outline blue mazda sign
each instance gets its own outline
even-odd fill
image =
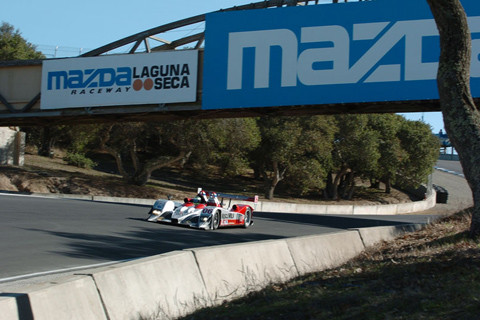
[[[379,0],[375,1],[303,6],[215,13],[207,15],[202,109],[208,109],[306,105],[438,99],[436,79],[440,49],[438,31],[426,0]],[[480,98],[480,5],[478,0],[461,0],[469,18],[469,24],[472,35],[472,60],[471,79],[472,95]]]

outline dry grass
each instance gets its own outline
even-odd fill
[[[298,278],[288,283],[273,285],[260,292],[252,293],[247,297],[231,302],[227,302],[218,307],[201,310],[185,318],[193,320],[210,319],[370,319],[480,319],[480,241],[470,239],[467,232],[470,220],[470,214],[468,210],[437,222],[423,230],[403,236],[393,241],[383,243],[366,251],[356,259],[341,267]]]

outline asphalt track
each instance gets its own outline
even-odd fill
[[[207,231],[147,222],[144,220],[150,207],[139,205],[117,204],[65,199],[56,199],[0,194],[0,293],[6,284],[24,277],[59,271],[73,270],[87,266],[112,263],[120,261],[139,258],[187,248],[246,242],[334,232],[351,228],[394,225],[413,223],[424,223],[438,216],[438,212],[432,211],[427,214],[415,215],[361,216],[303,215],[283,213],[254,213],[255,224],[249,228],[233,228]],[[465,185],[463,178],[440,172],[449,176],[445,181],[458,180]]]

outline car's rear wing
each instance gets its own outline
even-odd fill
[[[228,199],[246,201],[251,202],[258,203],[258,195],[256,195],[252,197],[237,195],[233,195],[221,193],[217,193],[218,197],[222,198],[226,198]]]
[[[228,207],[231,207],[232,203],[232,201],[249,202],[254,202],[253,207],[254,210],[256,210],[256,205],[257,207],[259,197],[256,195],[252,197],[237,195],[233,195],[221,193],[217,193],[217,196],[222,199],[221,200],[222,206],[224,203],[224,199],[229,199]]]

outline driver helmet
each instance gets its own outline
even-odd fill
[[[207,196],[206,192],[202,190],[202,191],[199,192],[197,196],[198,197],[200,198],[200,202],[202,203],[206,203],[207,201]]]

